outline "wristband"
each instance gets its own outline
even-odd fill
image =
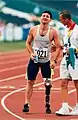
[[[52,60],[52,63],[54,61],[56,63],[58,62],[55,60]]]

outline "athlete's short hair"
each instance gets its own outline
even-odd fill
[[[64,19],[67,18],[70,20],[71,18],[71,14],[68,10],[64,10],[60,12],[59,15],[63,15],[62,16]]]
[[[47,10],[46,10],[41,13],[43,14],[44,13],[48,13],[49,14],[51,19],[52,19],[52,15],[51,11]]]

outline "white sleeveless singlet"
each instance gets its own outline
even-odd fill
[[[48,62],[50,60],[51,54],[51,42],[49,38],[50,26],[49,27],[49,28],[45,36],[41,36],[39,32],[39,30],[40,26],[38,25],[37,31],[36,35],[34,39],[33,48],[34,52],[38,55],[38,62],[43,63]]]

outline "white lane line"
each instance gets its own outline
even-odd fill
[[[13,116],[21,120],[25,120],[25,119],[15,114],[8,109],[5,104],[5,101],[7,98],[8,97],[13,94],[14,94],[23,90],[25,90],[25,87],[17,90],[15,90],[5,95],[1,100],[1,104],[2,106],[5,110],[6,111]],[[40,82],[42,83],[35,84],[34,87],[44,84],[44,82]],[[67,93],[69,94],[75,91],[75,89],[74,89],[70,91]],[[55,81],[59,79],[60,78],[56,78],[51,81]],[[68,107],[71,109],[72,109],[70,106]]]
[[[25,61],[26,63],[26,59],[24,57],[23,59],[19,59],[15,60],[4,61],[0,62],[1,65],[5,64],[9,64],[18,62]]]
[[[2,106],[5,110],[6,111],[13,116],[21,120],[25,120],[25,119],[17,115],[9,110],[6,106],[4,102],[5,102],[6,98],[15,93],[25,89],[26,88],[23,88],[16,90],[9,93],[4,96],[1,100],[1,104]]]
[[[15,54],[20,53],[18,54],[25,52],[25,50],[16,50],[14,51],[2,52],[0,52],[0,55],[4,55],[11,54]]]
[[[0,56],[0,59],[1,61],[6,59],[9,60],[9,59],[13,59],[16,60],[14,59],[26,58],[26,55],[24,54],[20,55],[16,54],[18,55],[11,55],[11,54],[7,56]]]
[[[55,90],[56,91],[61,90],[61,88],[53,88],[52,86],[51,90]],[[38,90],[40,90],[45,91],[45,87],[39,87]]]
[[[25,51],[23,52],[19,53],[21,52],[17,53],[13,53],[9,52],[8,54],[6,53],[7,54],[4,53],[0,54],[1,58],[0,56],[0,60],[3,60],[7,58],[7,59],[11,58],[10,59],[13,57],[14,58],[18,57],[16,58],[21,57],[19,58],[24,57],[28,56],[25,54]]]
[[[9,85],[4,85],[6,86],[0,86],[0,90],[3,89],[15,89],[17,87]]]
[[[25,67],[24,68],[28,65],[26,64],[27,65],[22,65],[10,68],[8,68],[0,70],[0,72],[2,72],[12,70],[20,68],[21,68]],[[0,79],[0,82],[3,82],[8,80],[11,79],[17,78],[21,76],[21,75],[25,75],[26,74],[23,74],[19,75],[16,76],[3,79]],[[54,68],[57,69],[60,67],[58,66],[56,67]],[[38,72],[41,73],[41,71]]]
[[[27,64],[23,64],[25,65],[21,65],[9,68],[1,69],[0,72],[3,72],[12,70],[20,68],[24,68],[27,67]],[[56,65],[55,70],[60,68],[58,67],[60,66],[57,66]],[[39,72],[41,72],[40,70]]]
[[[74,89],[70,91],[67,93],[69,94],[76,91],[76,89]]]
[[[10,114],[15,117],[21,120],[25,120],[25,119],[19,116],[12,112],[7,108],[5,104],[5,100],[11,95],[21,91],[25,89],[26,88],[22,88],[11,92],[4,96],[1,100],[1,104],[4,109]],[[34,85],[34,87],[37,86],[41,85],[43,83],[39,83],[39,84]],[[75,89],[74,89],[70,91],[69,94],[75,91]],[[68,107],[71,109],[72,109],[70,106]]]
[[[24,120],[45,120],[47,119],[39,118],[27,118]]]
[[[12,80],[17,78],[24,77],[25,77],[25,74],[21,74],[16,76],[3,79],[0,80],[0,83],[3,82]]]
[[[20,68],[25,68],[27,66],[25,65],[20,65],[18,66],[17,66],[9,68],[1,69],[0,72],[3,72],[12,70]]]
[[[0,93],[4,93],[11,92],[11,90],[1,90]]]
[[[21,120],[25,120],[25,119],[19,116],[12,112],[6,107],[5,102],[6,99],[13,94],[14,94],[23,90],[25,90],[25,86],[24,88],[18,89],[11,92],[5,95],[1,100],[1,104],[2,106],[5,110],[6,111],[13,116]],[[43,82],[36,84],[33,86],[36,87],[45,83]],[[59,79],[59,77],[54,79],[51,81],[55,81]]]
[[[78,120],[78,117],[77,119],[73,118],[75,119],[68,119],[71,120]]]

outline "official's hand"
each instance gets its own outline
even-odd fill
[[[78,53],[78,48],[76,48],[76,53]]]

